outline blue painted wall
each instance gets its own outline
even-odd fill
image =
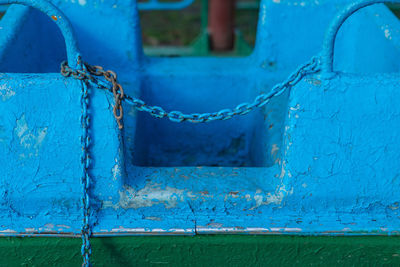
[[[317,74],[310,76],[263,108],[240,118],[207,124],[178,124],[165,120],[157,120],[125,104],[124,130],[120,133],[112,116],[113,98],[107,93],[91,87],[91,129],[93,158],[91,197],[92,213],[91,222],[97,235],[121,233],[212,233],[219,232],[336,234],[397,233],[400,228],[398,214],[400,199],[398,194],[400,173],[398,148],[399,102],[397,86],[399,62],[399,22],[385,6],[374,6],[358,12],[346,22],[339,34],[336,48],[335,69],[345,73],[328,78]],[[64,39],[52,20],[34,9],[12,5],[0,23],[0,71],[9,74],[0,74],[0,192],[2,196],[0,222],[2,234],[33,233],[79,233],[80,225],[80,102],[80,83],[59,74],[59,63],[66,58]],[[135,1],[54,1],[72,23],[84,61],[117,71],[119,80],[127,93],[169,110],[180,110],[186,112],[212,112],[246,102],[285,79],[296,67],[321,51],[324,36],[330,22],[348,1],[289,1],[265,0],[261,2],[256,46],[252,55],[244,58],[150,58],[143,55],[139,22]]]

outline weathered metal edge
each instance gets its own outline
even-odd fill
[[[151,236],[155,235],[168,236],[178,236],[185,235],[189,236],[194,235],[226,235],[237,234],[266,235],[290,235],[313,236],[400,236],[400,231],[388,231],[384,229],[369,232],[363,231],[350,231],[345,229],[319,232],[304,232],[299,228],[246,228],[242,229],[238,228],[208,228],[198,227],[200,228],[174,229],[167,229],[169,230],[159,229],[150,230],[143,228],[126,228],[114,229],[110,232],[94,232],[92,236],[97,237],[122,236]],[[77,233],[69,232],[61,233],[53,231],[44,232],[34,231],[18,232],[11,230],[0,231],[0,237],[14,236],[23,237],[80,237],[81,235]]]

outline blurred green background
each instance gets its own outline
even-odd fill
[[[172,11],[141,11],[140,15],[143,37],[143,42],[145,46],[157,46],[161,45],[180,46],[186,46],[191,44],[195,38],[201,34],[202,28],[201,20],[203,0],[196,0],[193,5],[182,10]],[[244,39],[250,46],[254,46],[255,41],[258,16],[258,8],[239,8],[242,6],[239,3],[239,7],[235,11],[235,26],[242,34]],[[242,3],[256,3],[259,1],[251,0],[238,0]],[[161,1],[164,2],[174,2],[172,1]],[[147,2],[143,0],[141,2]]]

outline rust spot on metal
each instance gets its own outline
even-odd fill
[[[321,80],[316,79],[314,78],[310,78],[308,81],[309,84],[314,84],[312,85],[320,86],[322,84]]]
[[[186,179],[184,180],[188,180],[190,177],[186,175],[182,175],[184,174],[180,175],[180,177]]]

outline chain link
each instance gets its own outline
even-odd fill
[[[82,111],[81,122],[83,130],[82,139],[81,141],[82,145],[82,161],[83,171],[81,180],[83,192],[82,199],[82,207],[83,217],[81,235],[82,233],[82,244],[81,251],[83,258],[83,262],[82,266],[86,267],[90,266],[91,245],[90,242],[91,230],[89,222],[90,212],[89,190],[90,182],[89,170],[90,166],[90,157],[89,153],[90,139],[88,131],[90,122],[88,110],[89,104],[88,86],[82,81],[82,91],[83,95],[82,100]]]
[[[82,81],[81,105],[82,111],[81,117],[82,133],[81,139],[82,151],[81,159],[82,163],[82,172],[81,181],[83,193],[82,198],[82,212],[83,217],[81,233],[82,241],[81,253],[83,257],[83,267],[90,267],[91,246],[90,241],[91,233],[91,229],[89,220],[90,216],[90,202],[89,194],[90,178],[89,174],[90,162],[90,140],[89,133],[90,119],[88,110],[89,108],[89,100],[88,83],[95,84],[98,88],[107,90],[113,93],[115,104],[113,108],[113,113],[120,129],[124,128],[122,121],[123,117],[122,100],[134,106],[137,110],[149,113],[152,116],[158,118],[167,118],[174,122],[181,122],[202,123],[220,120],[226,120],[240,115],[244,115],[267,104],[272,98],[280,95],[287,89],[297,84],[305,76],[309,74],[318,72],[320,67],[320,59],[315,57],[308,62],[302,65],[283,82],[275,85],[269,93],[261,94],[256,97],[253,102],[239,104],[233,109],[224,109],[217,112],[209,113],[199,113],[185,114],[179,111],[173,111],[167,112],[161,107],[148,105],[144,101],[125,94],[122,86],[118,83],[116,73],[109,70],[105,71],[101,66],[94,66],[84,63],[79,60],[79,65],[83,68],[75,70],[69,67],[65,60],[61,65],[61,74],[66,77],[72,77],[78,80]],[[111,87],[95,77],[103,76],[105,80],[111,83]]]
[[[91,234],[91,229],[89,220],[90,216],[90,200],[89,196],[90,176],[89,171],[91,162],[90,157],[90,144],[91,142],[89,134],[90,121],[89,112],[89,108],[90,100],[87,79],[87,74],[82,70],[76,70],[75,72],[71,73],[76,79],[81,80],[81,97],[80,101],[82,110],[80,120],[82,129],[81,142],[82,152],[81,156],[82,172],[81,176],[82,194],[82,222],[81,235],[82,241],[81,252],[83,259],[82,267],[91,267],[90,258],[92,252],[90,240]],[[78,61],[78,65],[83,68],[80,58]]]
[[[124,128],[123,127],[122,118],[123,120],[123,113],[122,102],[124,98],[124,93],[123,88],[118,82],[116,73],[110,70],[105,71],[102,66],[92,66],[87,63],[83,62],[83,63],[87,71],[81,70],[75,70],[69,67],[67,62],[65,60],[61,65],[61,73],[64,77],[68,77],[72,76],[74,78],[78,80],[82,80],[89,81],[96,84],[96,79],[92,76],[102,76],[109,82],[111,82],[112,86],[110,91],[113,93],[115,103],[113,109],[113,113],[116,120],[120,129]]]
[[[259,108],[265,105],[274,97],[281,95],[287,89],[295,85],[305,76],[309,74],[319,72],[320,62],[318,57],[314,57],[309,61],[302,65],[283,82],[275,85],[269,93],[261,94],[256,97],[252,103],[243,103],[237,106],[233,109],[224,109],[217,112],[198,114],[200,113],[185,114],[179,111],[173,111],[167,112],[161,107],[148,105],[142,100],[124,94],[123,87],[117,82],[117,78],[115,73],[111,71],[104,71],[102,67],[98,66],[94,66],[84,63],[88,72],[70,69],[66,61],[61,64],[61,73],[67,77],[72,76],[76,79],[81,80],[86,80],[95,84],[98,88],[110,90],[113,93],[115,101],[113,112],[120,129],[124,128],[122,124],[123,111],[121,103],[123,101],[135,107],[137,110],[149,113],[152,116],[158,118],[167,118],[174,122],[181,122],[202,123],[220,120],[225,120],[230,119],[236,116],[244,115],[250,112],[256,108]],[[112,86],[111,88],[92,76],[103,76],[107,81],[111,82]]]

